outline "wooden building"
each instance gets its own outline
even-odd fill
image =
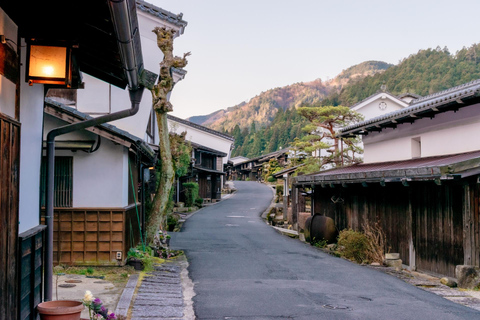
[[[143,200],[149,194],[145,178],[149,176],[149,167],[153,166],[156,160],[156,155],[152,148],[141,139],[110,124],[104,124],[59,137],[56,143],[54,214],[54,263],[70,265],[124,265],[129,248],[136,246],[145,236],[145,204]],[[85,120],[93,118],[73,108],[47,98],[45,104],[44,129],[45,133],[56,127]],[[44,179],[45,170],[42,162],[41,203],[44,207],[45,186]]]
[[[231,164],[231,166],[228,170],[232,180],[244,180],[259,181],[262,179],[262,175],[263,165],[272,159],[276,159],[280,166],[286,166],[288,160],[289,148],[286,148],[276,151],[250,159]]]
[[[205,202],[213,202],[221,200],[222,178],[225,174],[223,171],[223,158],[227,157],[227,154],[217,150],[200,145],[196,143],[191,143],[192,147],[192,166],[186,177],[182,177],[180,181],[180,201],[184,201],[184,195],[182,183],[187,182],[196,182],[199,186],[199,197],[203,198]]]
[[[411,268],[442,275],[455,276],[455,265],[480,265],[479,209],[480,141],[471,138],[480,134],[480,80],[472,82],[412,101],[410,107],[343,128],[339,135],[345,137],[361,134],[365,147],[365,163],[302,176],[295,178],[292,196],[292,209],[295,217],[301,209],[300,196],[305,191],[312,194],[313,213],[333,217],[339,230],[347,228],[361,230],[364,223],[380,223],[386,233],[390,252],[399,252],[403,263]]]
[[[75,89],[82,87],[81,73],[85,72],[100,80],[124,89],[128,86],[135,98],[140,98],[138,76],[143,69],[142,55],[139,49],[139,36],[129,31],[138,29],[134,1],[128,0],[121,2],[107,0],[74,2],[53,0],[48,2],[0,1],[0,34],[6,37],[0,45],[0,130],[0,146],[2,153],[0,164],[0,206],[1,210],[0,233],[0,319],[37,319],[36,306],[43,300],[52,300],[52,262],[50,258],[53,249],[50,241],[53,228],[41,226],[40,194],[44,107],[45,93],[51,87]],[[45,69],[33,67],[45,61],[59,62]],[[43,54],[47,54],[49,59],[37,59]]]

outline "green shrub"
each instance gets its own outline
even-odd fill
[[[340,231],[338,242],[338,246],[341,247],[341,252],[342,256],[350,260],[353,260],[359,263],[367,262],[369,254],[369,242],[367,237],[363,233],[354,231],[350,229],[351,230],[344,230]]]
[[[202,207],[203,205],[204,199],[199,197],[195,199],[195,205],[198,207]]]
[[[275,177],[271,176],[270,175],[267,179],[267,182],[276,182],[277,179]]]
[[[177,225],[178,219],[174,215],[170,214],[167,217],[167,221],[168,231],[172,231],[174,230],[176,225]]]
[[[185,204],[187,207],[191,207],[194,205],[195,201],[198,197],[198,192],[199,188],[198,183],[192,182],[186,182],[188,183],[183,183],[183,187],[185,188]]]
[[[325,239],[319,240],[318,240],[314,238],[312,242],[312,245],[318,248],[325,248],[327,245],[328,244],[326,240]]]
[[[282,197],[283,196],[284,186],[282,185],[277,185],[276,188],[276,194],[278,197]]]

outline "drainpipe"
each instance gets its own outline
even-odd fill
[[[116,30],[117,42],[119,46],[124,69],[128,82],[131,108],[95,118],[53,129],[47,134],[47,167],[46,174],[47,178],[46,183],[46,208],[45,217],[47,228],[47,237],[45,245],[45,267],[44,290],[44,301],[51,301],[53,293],[53,262],[54,196],[54,172],[55,150],[55,138],[61,135],[95,126],[135,115],[138,111],[144,88],[140,83],[139,78],[139,74],[143,67],[142,61],[136,61],[134,44],[133,42],[134,32],[131,28],[129,11],[127,0],[109,0],[109,6],[113,21]]]

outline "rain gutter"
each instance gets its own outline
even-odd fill
[[[116,33],[117,41],[119,47],[125,73],[127,77],[131,104],[131,108],[95,118],[72,124],[56,128],[50,131],[47,136],[47,158],[46,204],[45,219],[47,227],[47,234],[45,246],[45,268],[44,291],[44,301],[51,301],[53,294],[53,260],[54,202],[54,172],[55,150],[55,138],[61,135],[95,126],[135,115],[138,111],[144,88],[139,79],[139,75],[143,70],[143,61],[135,55],[134,36],[139,37],[138,33],[138,29],[132,30],[132,21],[137,25],[136,17],[131,17],[128,0],[109,0],[108,2]]]

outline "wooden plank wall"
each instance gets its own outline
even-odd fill
[[[19,319],[24,320],[34,320],[38,318],[36,311],[36,307],[43,299],[42,291],[43,283],[42,279],[44,267],[43,262],[43,245],[46,226],[39,226],[19,235],[20,259],[20,271],[19,292]]]
[[[122,252],[122,258],[125,259],[131,242],[131,233],[136,246],[139,240],[138,221],[136,214],[135,205],[125,208],[55,208],[54,213],[54,264],[79,265],[86,265],[90,264],[103,265],[115,265],[119,263],[116,259],[116,252]]]
[[[413,182],[407,187],[399,183],[388,183],[383,187],[378,184],[369,184],[367,188],[355,183],[347,187],[323,188],[319,187],[315,189],[315,212],[333,218],[339,230],[345,229],[362,230],[362,226],[367,220],[371,223],[378,221],[387,235],[387,245],[391,252],[398,252],[404,264],[410,265],[409,245],[412,241],[416,251],[415,262],[418,269],[442,275],[454,276],[455,265],[463,264],[463,200],[464,196],[462,183],[444,183],[440,187],[431,182]]]
[[[412,211],[413,223],[412,227],[416,252],[416,263],[418,269],[438,274],[455,277],[455,265],[464,264],[463,239],[463,201],[464,197],[462,184],[446,183],[436,187],[429,187],[424,183],[412,193]]]
[[[20,139],[20,124],[0,113],[0,222],[0,315],[5,317],[5,319],[15,319],[17,315],[17,282],[18,277],[17,268],[18,228],[19,184]]]

